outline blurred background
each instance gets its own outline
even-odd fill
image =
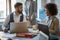
[[[35,5],[35,9],[34,9],[37,16],[36,15],[36,19],[37,23],[43,23],[44,25],[44,21],[45,23],[47,18],[45,13],[43,9],[44,9],[44,5],[47,3],[56,3],[58,8],[58,15],[57,16],[60,21],[60,17],[59,19],[60,15],[60,0],[33,0]],[[25,11],[25,1],[27,0],[0,0],[0,27],[2,25],[5,20],[7,16],[8,15],[12,12],[14,11],[14,5],[16,2],[20,2],[23,3],[23,10],[24,14],[26,14]]]

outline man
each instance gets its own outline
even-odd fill
[[[13,22],[22,22],[26,21],[26,19],[22,12],[23,11],[23,7],[22,3],[16,3],[14,6],[15,10],[16,11],[12,13],[8,16],[7,17],[4,23],[4,29],[3,27],[4,32],[8,32],[9,29],[10,31],[10,23]]]

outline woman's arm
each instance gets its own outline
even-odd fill
[[[53,29],[49,29],[49,32],[55,34],[57,34],[59,31],[59,20],[58,19],[54,19],[53,24]]]

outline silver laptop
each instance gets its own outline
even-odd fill
[[[21,22],[17,23],[10,23],[10,33],[17,33],[24,32],[28,32],[27,23],[28,22]]]

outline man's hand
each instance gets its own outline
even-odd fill
[[[8,29],[4,29],[4,32],[7,33],[8,33]]]

